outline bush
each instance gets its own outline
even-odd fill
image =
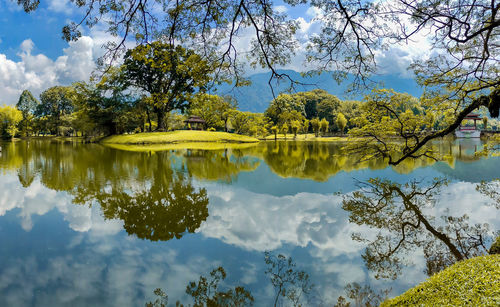
[[[489,252],[491,255],[496,254],[500,254],[500,236],[498,236],[495,241],[490,248]]]
[[[393,299],[383,302],[380,306],[460,306],[464,305],[473,306],[500,306],[500,255],[488,255],[461,261],[434,275],[424,282],[401,295]]]

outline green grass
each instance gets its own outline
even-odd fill
[[[165,132],[159,132],[143,133],[123,135],[114,135],[101,140],[101,143],[106,144],[133,144],[137,145],[146,144],[164,144],[187,143],[205,142],[226,143],[254,143],[260,141],[256,138],[235,134],[223,132],[199,131],[187,130],[177,130],[179,131]]]
[[[401,295],[393,299],[385,301],[381,306],[500,306],[500,255],[488,255],[461,261],[434,275],[424,282]]]
[[[210,142],[184,142],[182,143],[158,144],[147,144],[143,145],[127,144],[121,144],[103,143],[104,146],[116,149],[121,150],[136,152],[157,152],[169,150],[194,149],[192,150],[213,150],[236,149],[243,149],[251,147],[256,146],[257,143],[232,143]]]

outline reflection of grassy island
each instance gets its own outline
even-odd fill
[[[123,135],[115,135],[105,138],[101,142],[105,144],[157,144],[180,143],[207,142],[224,143],[252,143],[260,141],[255,138],[236,134],[223,132],[203,131],[181,130],[177,131],[167,132],[161,132],[143,133]]]
[[[500,255],[489,255],[458,262],[439,273],[434,275],[423,283],[409,290],[405,293],[391,300],[385,302],[380,306],[457,306],[461,305],[480,306],[498,306],[500,303]]]

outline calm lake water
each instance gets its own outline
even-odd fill
[[[482,145],[472,140],[434,142],[435,149],[446,154],[446,162],[435,163],[431,160],[406,161],[398,167],[389,167],[381,161],[358,162],[359,157],[342,152],[341,144],[319,143],[269,142],[246,148],[219,150],[172,150],[153,152],[130,152],[92,144],[87,145],[39,141],[1,143],[0,174],[0,306],[141,306],[156,298],[153,289],[161,288],[168,294],[170,303],[191,301],[185,292],[186,285],[222,265],[228,275],[221,288],[243,286],[253,294],[256,306],[268,306],[274,303],[275,290],[265,272],[264,251],[291,256],[298,269],[307,272],[315,285],[309,305],[333,305],[347,284],[355,282],[378,290],[391,288],[390,297],[398,295],[426,278],[424,253],[418,248],[408,252],[408,261],[397,280],[377,279],[366,267],[362,256],[367,244],[352,240],[351,233],[359,233],[368,238],[377,232],[366,226],[349,222],[349,213],[342,209],[342,198],[359,189],[360,182],[377,177],[401,183],[418,180],[424,184],[436,176],[451,180],[440,192],[430,214],[438,219],[445,214],[456,216],[469,215],[469,224],[488,223],[492,232],[500,228],[498,211],[489,198],[475,190],[478,183],[500,177],[500,157],[478,158],[474,154]]]

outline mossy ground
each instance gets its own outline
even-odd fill
[[[204,131],[182,130],[177,130],[179,131],[165,132],[159,132],[143,133],[123,135],[116,135],[105,138],[100,142],[104,144],[133,144],[137,145],[146,144],[165,144],[206,142],[229,143],[254,143],[259,141],[258,139],[251,137],[231,133],[221,132]]]
[[[434,275],[426,281],[395,298],[385,301],[381,306],[468,306],[500,306],[500,255],[488,255],[461,261]]]

